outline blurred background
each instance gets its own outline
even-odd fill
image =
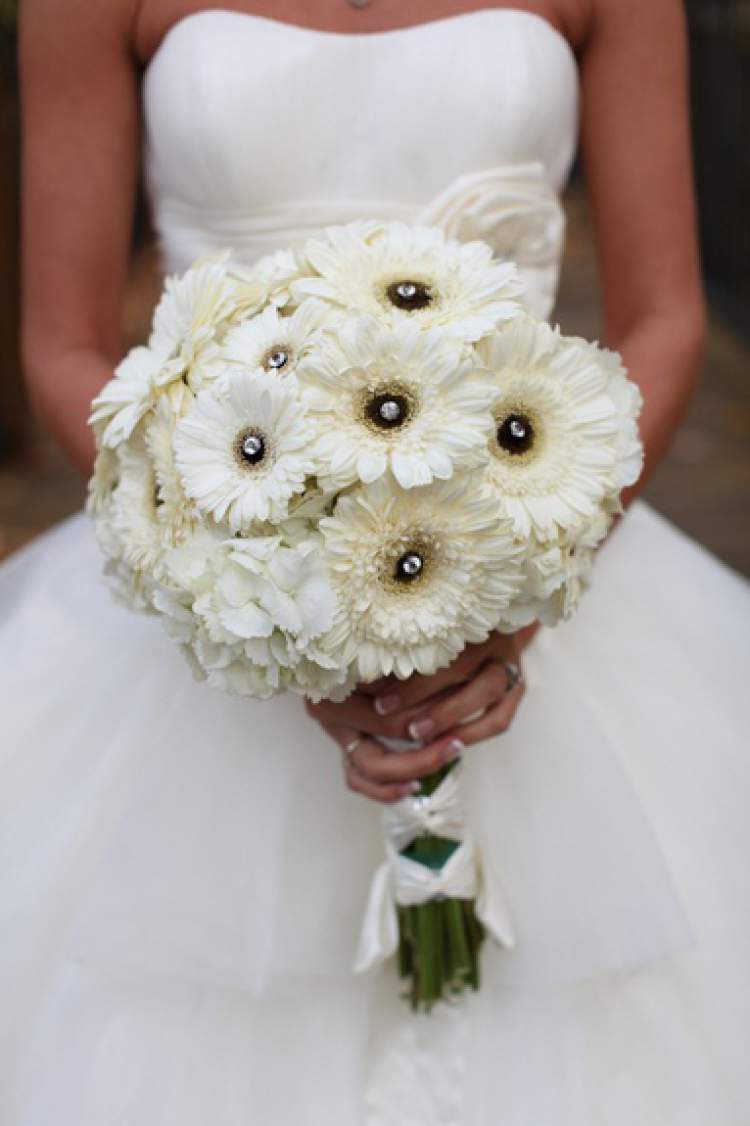
[[[650,503],[736,569],[750,575],[750,153],[750,0],[687,0],[692,66],[692,113],[702,252],[711,321],[703,380],[685,422],[645,494]],[[85,484],[31,417],[24,392],[18,359],[18,149],[19,131],[15,52],[15,0],[0,0],[0,560],[55,522],[82,507]],[[588,211],[579,176],[574,175],[565,199],[570,226],[556,318],[566,332],[596,338],[601,334],[597,276]],[[160,286],[156,257],[143,207],[135,235],[131,282],[125,312],[126,345],[142,341]]]

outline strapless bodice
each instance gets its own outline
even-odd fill
[[[568,174],[577,139],[578,80],[574,54],[564,38],[547,21],[531,13],[505,8],[485,9],[399,30],[353,35],[317,31],[242,13],[211,9],[185,17],[170,29],[148,66],[144,82],[147,182],[167,270],[183,269],[201,253],[228,246],[243,263],[284,245],[297,245],[322,226],[360,217],[439,223],[455,238],[487,238],[499,253],[517,259],[525,278],[533,311],[546,316],[554,299],[564,226],[557,194]]]

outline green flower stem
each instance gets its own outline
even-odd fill
[[[476,916],[474,901],[452,898],[431,900],[423,904],[397,907],[399,930],[398,965],[400,977],[410,980],[407,995],[413,1009],[429,1010],[440,999],[457,995],[469,986],[475,990],[479,988],[479,951],[485,932]],[[410,843],[401,853],[434,870],[440,870],[459,846],[459,842],[425,833]],[[457,763],[453,763],[421,779],[420,795],[430,796]]]

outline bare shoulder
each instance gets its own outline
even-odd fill
[[[88,0],[23,0],[20,11],[21,50],[27,57],[30,50],[37,53],[53,54],[61,60],[87,58],[88,63],[97,62],[89,53],[94,47],[108,51],[130,52],[132,31],[137,15],[140,0],[97,0],[96,4]]]
[[[683,0],[587,0],[588,9],[586,47],[594,47],[605,45],[621,53],[626,50],[631,54],[638,49],[645,53],[667,50],[681,41],[684,35],[685,19]]]

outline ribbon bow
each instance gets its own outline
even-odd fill
[[[386,807],[382,816],[388,837],[399,852],[421,834],[428,833],[459,841],[464,837],[463,810],[460,793],[460,783],[462,768],[460,762],[443,780],[431,795],[405,798]]]
[[[508,947],[514,946],[515,940],[509,909],[501,888],[485,869],[476,846],[468,836],[455,851],[443,867],[437,871],[401,855],[390,841],[386,841],[387,858],[374,874],[354,964],[354,972],[362,972],[390,957],[398,946],[398,920],[396,905],[417,905],[438,897],[476,898],[476,914],[498,944]]]
[[[549,181],[545,167],[540,161],[521,164],[500,165],[484,172],[459,176],[440,194],[419,210],[413,221],[441,227],[448,236],[463,241],[477,239],[485,240],[498,255],[515,261],[524,280],[527,306],[534,315],[544,318],[548,315],[554,303],[565,229],[565,217],[558,196]]]

